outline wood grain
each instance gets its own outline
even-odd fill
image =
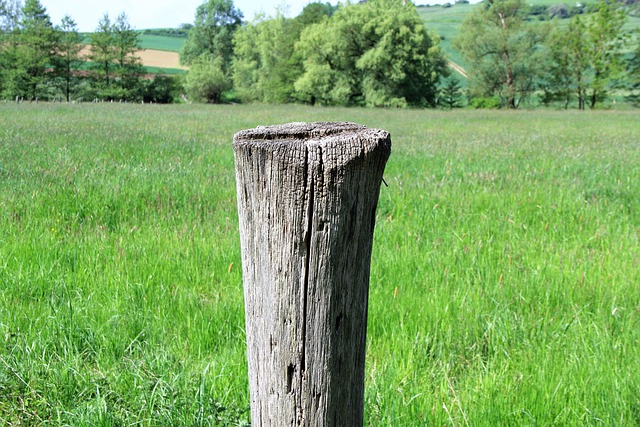
[[[391,151],[391,141],[388,132],[351,123],[292,123],[237,132],[234,138],[234,146],[245,302],[252,426],[357,426],[363,423],[365,350],[370,262],[376,209],[384,167]]]

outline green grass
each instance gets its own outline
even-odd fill
[[[366,424],[373,426],[472,425],[638,425],[640,421],[640,244],[640,120],[637,112],[465,111],[450,112],[257,106],[187,106],[0,104],[0,425],[146,426],[241,425],[249,420],[243,322],[242,290],[231,140],[235,131],[260,125],[297,121],[347,120],[390,130],[394,145],[379,203],[372,267],[366,377]]]
[[[170,68],[152,67],[147,66],[145,67],[144,68],[146,73],[150,74],[171,75],[183,75],[187,73],[187,70],[174,68]]]
[[[478,5],[474,4],[455,4],[454,6],[446,8],[441,6],[421,7],[417,9],[419,14],[424,20],[428,29],[441,37],[440,45],[448,59],[464,67],[466,64],[459,52],[453,46],[453,41],[458,35],[462,24],[468,15],[473,12]],[[455,76],[459,78],[464,78],[460,75]]]
[[[186,40],[185,38],[145,34],[139,34],[140,46],[143,49],[158,50],[163,51],[180,52]]]

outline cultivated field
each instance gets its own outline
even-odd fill
[[[165,51],[147,49],[145,50],[140,50],[136,52],[136,56],[140,57],[141,61],[145,66],[150,67],[177,69],[181,69],[185,70],[188,68],[181,65],[178,53]]]
[[[235,131],[260,125],[296,121],[347,120],[390,130],[394,145],[379,203],[372,266],[366,376],[366,424],[372,426],[466,425],[470,426],[639,425],[640,413],[640,115],[636,112],[472,111],[373,110],[279,106],[94,105],[0,104],[0,425],[144,426],[247,425],[249,406],[245,362],[242,289],[231,139]]]
[[[187,70],[187,67],[182,66],[180,63],[179,53],[175,52],[150,49],[140,49],[135,54],[135,56],[140,58],[142,64],[146,67],[179,70]],[[85,58],[88,58],[90,54],[90,46],[86,45],[80,52],[80,55]]]

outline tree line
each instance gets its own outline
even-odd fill
[[[192,101],[216,103],[223,102],[298,103],[343,106],[400,107],[460,107],[466,98],[471,106],[515,108],[532,101],[569,108],[597,108],[614,90],[636,106],[640,103],[640,36],[623,32],[628,4],[599,0],[588,14],[572,13],[566,21],[531,22],[532,10],[523,0],[487,0],[475,8],[463,24],[454,44],[467,63],[468,82],[465,90],[451,73],[437,35],[428,30],[412,2],[405,0],[370,0],[333,6],[329,3],[310,3],[294,19],[277,12],[275,17],[259,16],[249,23],[230,0],[207,0],[196,9],[195,21],[180,28],[188,34],[180,58],[190,69],[185,77],[147,76],[135,53],[139,47],[139,33],[132,29],[123,13],[112,22],[107,13],[86,41],[68,15],[55,26],[38,0],[0,0],[0,96],[6,98],[51,99],[56,97],[92,99],[170,102],[182,96]],[[90,46],[85,58],[80,53],[84,42]]]
[[[580,109],[595,108],[603,103],[613,91],[626,95],[627,100],[637,106],[640,87],[640,47],[638,35],[624,33],[623,27],[627,20],[626,4],[605,0],[600,0],[590,8],[591,13],[574,15],[567,22],[533,23],[526,19],[528,7],[523,0],[488,0],[465,21],[454,44],[469,64],[469,95],[471,102],[495,104],[509,108],[516,108],[536,94],[542,104],[557,104],[567,108],[572,105]]]
[[[199,7],[182,56],[183,61],[192,67],[185,86],[192,98],[218,103],[225,92],[231,91],[242,102],[284,103],[289,102],[330,105],[459,107],[463,104],[463,91],[459,81],[452,76],[439,45],[439,37],[428,30],[411,2],[404,0],[370,0],[333,7],[328,3],[310,3],[297,18],[289,19],[277,14],[276,18],[261,17],[249,23],[242,23],[242,15],[229,0],[209,0]],[[486,0],[474,10],[464,22],[454,45],[468,64],[468,82],[465,95],[471,105],[477,107],[499,107],[515,109],[528,102],[579,108],[598,108],[614,91],[638,107],[640,97],[640,35],[626,33],[623,29],[634,1],[600,0],[592,5],[572,8],[565,13],[562,6],[544,8],[550,16],[569,19],[540,22],[540,9],[526,4],[524,0]]]
[[[382,106],[436,106],[438,79],[446,73],[446,62],[435,35],[430,33],[411,2],[400,0],[374,0],[364,3],[333,6],[328,3],[310,3],[296,18],[285,18],[280,12],[273,18],[262,16],[248,23],[242,23],[242,14],[230,0],[209,0],[197,9],[195,23],[188,36],[181,58],[191,68],[186,78],[185,89],[191,98],[216,103],[229,91],[242,102],[285,103],[299,102],[308,104]]]
[[[105,13],[100,20],[96,29],[87,39],[80,33],[74,20],[67,14],[58,25],[53,24],[44,6],[37,0],[26,0],[23,5],[20,0],[0,0],[0,97],[6,99],[31,100],[99,100],[115,100],[161,102],[171,102],[176,95],[178,83],[169,77],[157,76],[152,79],[145,78],[145,70],[136,54],[139,48],[139,34],[131,26],[126,15],[122,13],[113,20]]]

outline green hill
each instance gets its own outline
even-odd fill
[[[439,5],[427,7],[423,6],[419,6],[417,10],[426,23],[428,29],[438,34],[441,39],[441,46],[450,60],[463,67],[465,63],[461,55],[452,46],[453,41],[458,34],[461,26],[466,17],[479,5],[477,4],[471,4],[459,3],[448,7]],[[460,75],[457,77],[464,77]]]
[[[441,45],[449,60],[464,68],[466,64],[460,53],[453,48],[453,41],[459,33],[462,24],[467,16],[477,8],[482,7],[482,3],[471,4],[465,3],[447,3],[443,5],[425,6],[421,5],[417,7],[418,12],[425,22],[428,29],[438,34],[441,38]],[[534,0],[529,2],[531,10],[529,17],[530,22],[539,22],[551,20],[549,7],[565,5],[568,11],[575,7],[575,3],[558,0]],[[640,15],[629,15],[628,21],[624,28],[625,31],[637,31],[640,27]],[[595,4],[595,0],[582,0],[582,5]],[[457,77],[464,80],[464,76],[458,74]],[[560,19],[561,24],[569,20]]]

